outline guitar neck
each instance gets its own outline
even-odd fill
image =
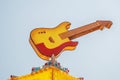
[[[111,28],[109,27],[113,24],[112,23],[111,21],[97,21],[95,22],[94,22],[90,24],[84,26],[71,30],[68,31],[60,34],[60,36],[62,39],[69,38],[71,40],[79,37],[87,34],[97,30],[102,30],[104,27],[105,25],[107,28]]]

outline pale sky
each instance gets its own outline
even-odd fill
[[[61,65],[70,69],[70,75],[74,76],[75,77],[83,77],[87,80],[120,80],[120,8],[120,1],[118,0],[0,0],[0,54],[0,79],[2,80],[6,80],[8,79],[10,75],[17,75],[19,76],[27,74],[31,72],[31,68],[37,66],[42,66],[46,61],[43,60],[38,57],[32,48],[29,42],[29,39],[30,31],[35,28],[42,27],[46,27],[51,28],[56,26],[60,23],[64,21],[68,21],[72,24],[70,29],[73,29],[93,22],[97,20],[109,20],[113,21],[113,25],[112,25],[111,29],[105,29],[102,31],[97,31],[76,39],[74,39],[74,41],[78,41],[79,43],[77,47],[74,51],[66,51],[62,53],[57,60],[61,63]]]

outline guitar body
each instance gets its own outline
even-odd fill
[[[68,50],[74,50],[76,46],[78,43],[79,42],[73,42],[68,38],[62,39],[59,35],[64,32],[67,32],[70,26],[70,23],[68,22],[64,22],[60,24],[56,27],[54,28],[37,28],[31,31],[30,36],[30,42],[33,48],[39,57],[40,57],[45,60],[49,60],[49,59],[52,55],[53,54],[54,54],[56,58],[57,57],[59,56],[61,51]]]

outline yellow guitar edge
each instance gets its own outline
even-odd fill
[[[30,38],[29,41],[32,47],[38,56],[44,60],[48,60],[47,61],[51,58],[46,56],[45,56],[40,53],[35,46],[32,40]],[[59,55],[55,56],[56,58],[60,55],[61,55],[62,52],[66,50],[71,50],[71,51],[75,49],[77,47],[69,47],[71,46],[64,48]]]
[[[45,60],[49,60],[49,57],[43,55],[38,51],[33,42],[30,38],[29,41],[34,50],[39,57]]]

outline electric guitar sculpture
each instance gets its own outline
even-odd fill
[[[100,20],[102,21],[97,21],[87,25],[71,30],[67,30],[70,28],[71,23],[69,22],[64,22],[58,25],[57,27],[53,28],[37,28],[31,31],[30,36],[30,42],[33,48],[39,57],[45,60],[49,60],[52,55],[53,53],[55,57],[58,57],[62,51],[67,50],[74,50],[78,43],[79,42],[75,42],[71,41],[71,40],[79,37],[94,31],[99,30],[103,30],[104,27],[109,28],[111,27],[112,23],[111,21],[104,21]]]

